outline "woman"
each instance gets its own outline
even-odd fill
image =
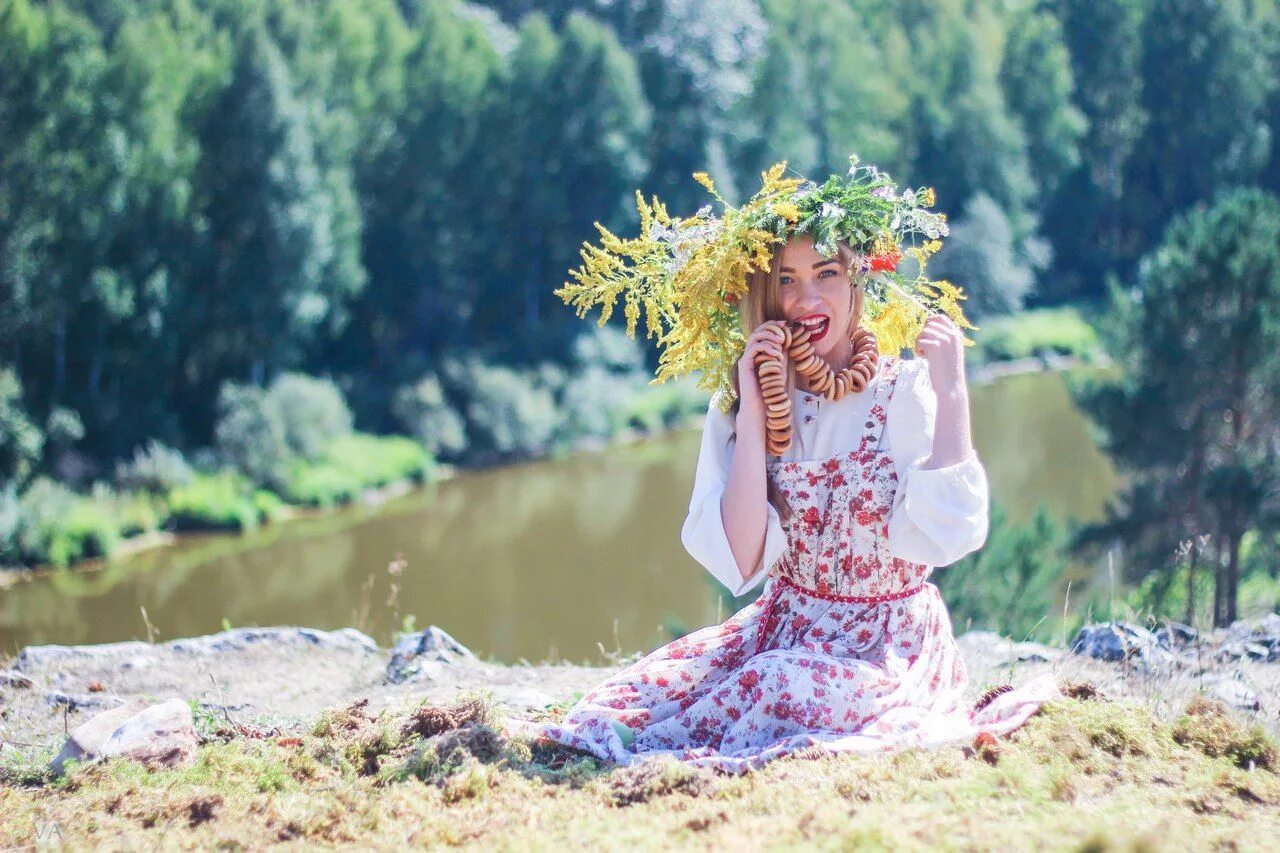
[[[709,406],[690,509],[681,533],[686,549],[737,597],[764,583],[762,596],[722,623],[693,632],[646,655],[585,694],[559,724],[508,721],[508,731],[536,735],[625,765],[658,752],[737,774],[801,750],[866,752],[946,743],[1012,730],[1058,692],[1047,676],[971,709],[961,700],[968,679],[942,598],[927,576],[984,544],[988,521],[987,477],[970,441],[962,333],[946,313],[927,314],[912,338],[915,360],[869,354],[861,347],[867,283],[906,290],[883,274],[897,269],[902,233],[886,235],[883,224],[905,221],[936,228],[879,173],[860,174],[855,160],[848,182],[786,187],[771,195],[767,172],[764,210],[777,211],[787,224],[781,247],[745,277],[745,294],[731,286],[732,272],[709,270],[707,276],[729,278],[725,302],[734,306],[746,341],[731,371],[733,402],[727,412],[720,397]],[[738,246],[742,231],[728,214],[703,245]],[[833,393],[832,374],[860,361],[862,379]],[[866,234],[878,222],[877,242],[855,247],[841,234]],[[764,364],[789,362],[784,392]],[[756,229],[771,222],[751,212],[750,203],[734,213]],[[789,445],[768,434],[788,419],[793,428]],[[878,317],[892,317],[893,296],[881,296]],[[686,235],[697,223],[677,222]]]

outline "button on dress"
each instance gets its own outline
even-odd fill
[[[962,698],[968,679],[941,593],[927,580],[934,567],[948,565],[982,546],[988,533],[987,475],[975,453],[950,468],[928,468],[936,406],[925,361],[887,356],[866,391],[833,402],[801,390],[794,395],[796,431],[791,448],[781,457],[766,456],[766,471],[792,508],[787,520],[769,505],[763,558],[745,581],[730,551],[719,508],[732,456],[731,420],[713,402],[709,407],[690,510],[680,536],[689,553],[738,597],[764,583],[760,596],[722,623],[694,631],[633,662],[584,695],[558,723],[507,720],[507,732],[541,737],[625,766],[660,753],[736,775],[801,750],[873,752],[970,740],[979,733],[1003,734],[1021,725],[1046,701],[1061,695],[1048,675],[1001,694],[979,711],[968,707]]]

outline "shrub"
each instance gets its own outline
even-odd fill
[[[1013,230],[1004,212],[995,200],[983,193],[977,193],[968,202],[962,216],[951,226],[951,234],[944,247],[928,265],[928,276],[933,279],[950,279],[964,288],[968,297],[964,307],[969,318],[976,319],[1018,310],[1035,280],[1037,270],[1047,265],[1046,245],[1036,240],[1024,241],[1024,251],[1020,253],[1015,244]]]
[[[117,484],[123,488],[161,494],[191,482],[195,473],[179,451],[153,439],[145,445],[135,448],[132,460],[117,464],[115,479]]]
[[[430,372],[413,384],[403,387],[397,392],[392,406],[394,415],[401,426],[407,433],[417,439],[427,450],[437,457],[453,460],[461,457],[467,447],[466,427],[463,418],[448,402],[438,376]]]
[[[1047,353],[1072,356],[1092,360],[1102,352],[1098,333],[1074,307],[1029,310],[1012,316],[990,319],[980,324],[981,328],[974,335],[978,354],[983,361],[1000,361],[1040,356]]]
[[[219,450],[234,467],[257,484],[279,490],[284,488],[294,468],[295,459],[314,460],[319,458],[332,441],[352,433],[352,417],[339,389],[331,382],[298,374],[281,374],[266,390],[227,382],[220,393],[215,438]]]
[[[272,383],[267,394],[279,409],[283,419],[286,444],[293,454],[309,460],[319,458],[333,440],[351,434],[353,427],[353,418],[339,388],[332,382],[296,373],[280,374]]]
[[[561,417],[556,404],[556,392],[564,376],[549,366],[533,371],[519,371],[503,366],[485,364],[473,356],[463,361],[447,361],[444,366],[445,381],[462,398],[469,442],[467,457],[474,461],[487,461],[536,455],[548,449]]]
[[[292,456],[287,439],[288,434],[284,416],[276,402],[263,389],[226,382],[222,387],[217,405],[218,417],[214,432],[218,449],[233,467],[258,484],[275,485],[285,481]]]
[[[652,386],[646,385],[630,396],[617,413],[619,422],[622,427],[638,428],[647,432],[653,432],[678,426],[706,413],[709,402],[705,391],[698,388],[694,377],[684,377]]]
[[[17,539],[20,519],[20,505],[15,483],[9,482],[0,489],[0,566],[7,564],[16,564],[20,562]]]
[[[27,564],[49,563],[63,567],[79,559],[109,556],[120,540],[117,524],[106,507],[77,495],[69,489],[44,477],[39,477],[32,482],[19,499],[16,538],[16,552],[20,561]]]
[[[1056,585],[1067,569],[1066,532],[1052,517],[1044,505],[1038,506],[1030,522],[1014,526],[1001,504],[992,504],[988,539],[983,548],[952,565],[938,570],[933,579],[943,594],[956,625],[992,630],[1020,638],[1048,634],[1052,626]]]
[[[216,474],[199,474],[189,483],[170,492],[167,501],[172,525],[178,530],[250,530],[257,526],[263,514],[251,484],[243,476],[227,471]]]
[[[421,482],[427,478],[434,466],[432,458],[422,446],[410,439],[402,437],[382,437],[357,433],[333,441],[322,457],[314,462],[295,460],[283,491],[285,499],[292,503],[313,506],[329,506],[353,501],[364,489],[381,486],[409,478]]]
[[[0,481],[19,484],[23,483],[41,459],[45,439],[40,429],[28,416],[22,404],[22,388],[19,379],[10,368],[2,367],[0,371]]]
[[[593,364],[582,367],[576,375],[565,384],[561,400],[562,416],[556,436],[565,441],[587,436],[604,438],[613,436],[625,426],[626,411],[638,394],[642,393],[644,379],[636,374],[620,374]]]

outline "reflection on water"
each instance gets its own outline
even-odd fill
[[[236,626],[293,624],[324,628],[358,625],[386,644],[404,615],[412,614],[418,626],[440,625],[481,656],[504,660],[559,658],[600,662],[599,648],[652,649],[679,631],[710,624],[730,613],[728,594],[684,551],[678,536],[688,505],[700,436],[694,429],[632,446],[460,476],[379,508],[363,508],[277,526],[246,536],[215,535],[187,538],[173,547],[121,559],[97,571],[61,571],[0,592],[0,642],[6,652],[31,643],[83,643],[146,638],[142,607],[162,639],[216,632],[225,620]],[[1073,410],[1061,375],[1014,376],[973,391],[975,444],[990,474],[993,496],[1021,519],[1042,499],[1061,517],[1096,518],[1115,485],[1115,476],[1088,436],[1083,419]],[[393,601],[387,566],[401,554],[407,563]]]

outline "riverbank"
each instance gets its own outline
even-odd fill
[[[1273,742],[1251,725],[1279,729],[1280,662],[1204,657],[1200,665],[1165,666],[1138,656],[1118,663],[974,632],[958,639],[970,674],[969,701],[991,686],[1053,672],[1067,694],[1006,740],[895,755],[782,760],[739,780],[660,761],[625,769],[602,765],[587,756],[499,736],[503,715],[557,720],[576,697],[638,656],[575,664],[542,662],[508,666],[478,658],[436,627],[386,650],[356,631],[248,628],[159,644],[27,648],[0,675],[4,747],[0,748],[0,845],[30,845],[39,826],[55,826],[70,847],[295,843],[508,845],[622,843],[627,837],[644,844],[816,843],[820,840],[923,849],[946,839],[944,847],[1126,845],[1261,846],[1280,829],[1280,787]],[[175,698],[192,706],[200,743],[190,764],[150,771],[121,758],[75,770],[58,782],[45,769],[71,730],[101,711],[141,698],[153,703]],[[1254,685],[1257,707],[1231,709],[1202,695],[1207,676]]]
[[[85,555],[70,564],[77,571],[92,571],[142,552],[180,543],[185,535],[222,531],[233,534],[249,532],[261,526],[288,524],[299,519],[311,519],[347,510],[354,505],[377,505],[408,494],[427,484],[442,482],[460,473],[486,471],[493,465],[464,468],[405,453],[401,446],[409,440],[391,437],[384,440],[397,445],[397,453],[405,461],[397,468],[381,471],[377,465],[367,471],[349,470],[343,480],[356,485],[368,478],[360,488],[348,485],[324,499],[298,505],[223,475],[202,475],[195,483],[177,491],[173,502],[164,494],[147,498],[145,523],[135,523],[131,535],[92,532],[103,525],[90,525],[75,535],[98,544],[73,549]],[[600,451],[635,444],[678,430],[698,428],[705,413],[705,400],[677,417],[671,412],[647,428],[625,427],[606,437],[584,436],[557,447],[538,457],[520,460],[520,465]],[[970,384],[976,388],[1013,375],[1066,370],[1099,361],[1049,354],[976,366],[970,370]],[[30,567],[0,566],[0,589],[64,568],[45,564]],[[65,506],[57,512],[44,513],[62,519],[70,513]],[[94,498],[84,497],[77,500],[77,505],[92,505]],[[81,515],[94,515],[81,507]],[[354,469],[359,467],[348,463],[344,468]]]

